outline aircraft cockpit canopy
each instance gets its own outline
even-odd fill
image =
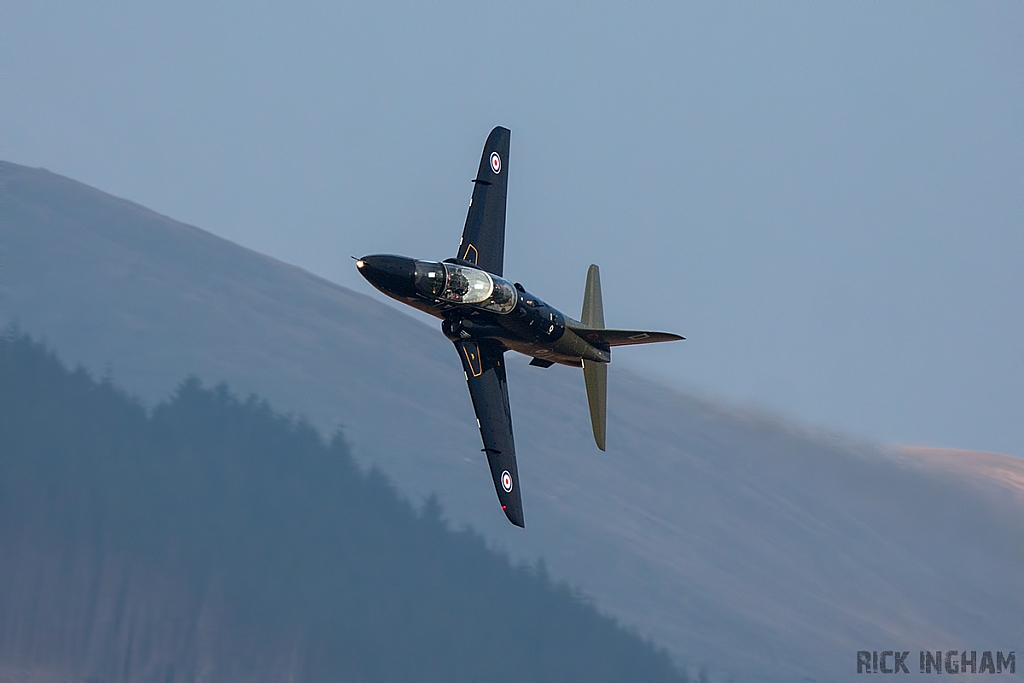
[[[494,284],[494,288],[490,297],[489,301],[484,304],[484,308],[500,313],[507,313],[513,310],[517,302],[517,292],[511,283],[501,278],[492,275],[491,277]]]
[[[513,285],[504,279],[476,268],[456,264],[419,261],[416,263],[415,286],[422,293],[455,303],[472,305],[499,313],[508,313],[515,307],[517,300],[517,293]]]
[[[446,276],[444,265],[436,262],[420,261],[416,261],[414,283],[416,290],[426,295],[436,297],[441,297],[446,285]]]

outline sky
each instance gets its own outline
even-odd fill
[[[885,443],[930,445],[1024,454],[1024,5],[1018,3],[393,3],[78,3],[7,0],[0,11],[0,158],[64,174],[383,300],[356,272],[348,256],[392,252],[432,260],[455,255],[483,141],[495,124],[511,128],[505,275],[571,315],[578,315],[588,264],[600,264],[608,326],[679,332],[688,342],[618,350],[614,362],[678,387],[817,427]]]

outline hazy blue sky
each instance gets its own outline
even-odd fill
[[[453,3],[350,5],[339,3],[118,3],[8,2],[0,9],[0,158],[66,174],[382,299],[359,278],[347,256],[389,251],[438,260],[453,254],[459,239],[481,145],[494,124],[512,128],[506,274],[565,311],[578,311],[587,264],[601,264],[608,325],[671,330],[690,337],[686,343],[616,352],[616,362],[686,387],[877,440],[1024,453],[1024,3],[597,4]]]

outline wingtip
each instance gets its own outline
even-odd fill
[[[509,522],[514,525],[521,528],[525,528],[522,512],[521,508],[514,507],[510,509],[508,505],[502,504],[501,507]]]

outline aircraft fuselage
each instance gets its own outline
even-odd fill
[[[488,339],[499,340],[506,348],[545,362],[581,367],[583,360],[602,363],[611,362],[610,351],[591,344],[569,326],[579,327],[578,323],[525,290],[519,283],[512,283],[460,259],[449,259],[444,262],[420,261],[396,255],[370,255],[358,260],[357,267],[362,276],[384,294],[442,320],[442,331],[453,342]]]

